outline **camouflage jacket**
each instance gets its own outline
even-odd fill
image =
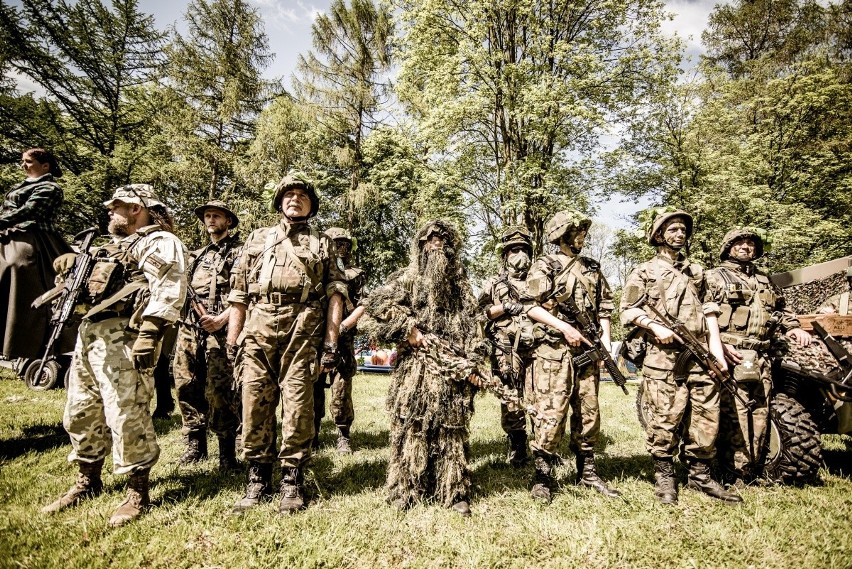
[[[533,324],[525,314],[514,316],[505,313],[493,320],[488,319],[487,312],[490,307],[507,301],[520,302],[528,309],[531,303],[527,291],[527,285],[525,280],[520,280],[509,277],[506,273],[490,278],[483,286],[477,300],[485,332],[490,338],[503,344],[508,343],[514,345],[516,336],[519,332],[522,336],[518,340],[518,345],[529,349],[534,342],[532,330]]]
[[[216,243],[212,242],[206,246],[191,253],[188,279],[192,287],[207,309],[215,313],[221,312],[225,307],[227,297],[230,290],[230,276],[232,268],[241,251],[242,242],[238,233],[233,233]]]

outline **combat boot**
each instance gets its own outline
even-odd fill
[[[279,513],[286,514],[292,513],[306,508],[306,502],[304,494],[303,478],[303,474],[300,468],[296,467],[284,467],[282,471],[282,478],[280,488],[282,496],[279,506]]]
[[[655,472],[655,495],[662,504],[677,504],[678,500],[678,493],[676,476],[675,476],[673,463],[671,458],[654,458]]]
[[[709,467],[707,462],[698,460],[689,460],[689,470],[687,487],[691,489],[699,491],[709,496],[728,503],[739,503],[743,501],[741,497],[737,494],[729,492],[715,480],[711,476]]]
[[[533,499],[544,504],[548,504],[552,501],[551,494],[551,487],[553,484],[552,470],[551,463],[545,453],[540,453],[536,452],[534,457],[535,471],[532,481],[531,495]]]
[[[218,436],[219,458],[219,470],[223,472],[239,470],[240,468],[240,464],[236,457],[236,439],[234,435]]]
[[[248,478],[245,495],[239,500],[235,504],[232,509],[232,514],[239,515],[257,505],[263,500],[267,500],[271,498],[272,472],[272,463],[261,463],[254,461],[249,461]]]
[[[594,454],[590,453],[577,453],[576,457],[577,471],[577,484],[583,486],[591,488],[603,495],[610,498],[616,498],[621,496],[620,492],[608,486],[597,474]]]
[[[507,456],[507,461],[513,468],[520,468],[528,462],[529,458],[527,451],[527,435],[525,431],[509,431],[508,436],[509,448]]]
[[[347,427],[338,427],[338,435],[336,443],[336,447],[338,454],[352,454],[351,442],[350,435],[350,429]]]
[[[187,448],[179,460],[179,464],[186,465],[199,462],[208,458],[207,441],[207,434],[206,430],[190,432],[187,436]]]
[[[150,503],[149,494],[149,469],[137,471],[131,474],[129,479],[127,496],[125,500],[115,511],[109,521],[109,525],[113,527],[119,527],[138,517],[142,512]]]
[[[75,483],[65,494],[50,504],[42,508],[41,512],[45,514],[52,514],[77,504],[82,500],[98,496],[102,493],[103,486],[101,478],[101,472],[105,460],[102,459],[92,463],[78,462],[79,469]]]

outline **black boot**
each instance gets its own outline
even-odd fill
[[[520,468],[528,462],[529,458],[527,450],[527,435],[525,431],[509,431],[508,436],[509,448],[507,456],[507,461],[513,468]]]
[[[699,491],[709,496],[728,503],[739,503],[743,501],[739,495],[727,491],[715,480],[711,476],[709,467],[706,461],[694,460],[689,460],[688,488]]]
[[[282,470],[282,478],[280,487],[282,496],[279,506],[279,513],[286,514],[295,512],[304,509],[306,506],[304,491],[303,474],[301,469],[297,467],[284,467]]]
[[[219,460],[219,470],[223,472],[239,470],[240,468],[240,464],[236,457],[236,437],[232,435],[218,436]]]
[[[590,453],[577,453],[576,457],[577,471],[577,484],[591,488],[603,495],[610,498],[616,498],[621,496],[620,492],[608,486],[597,474],[596,469],[594,454]]]
[[[338,427],[338,435],[336,443],[336,447],[338,454],[352,454],[350,434],[350,427]]]
[[[655,495],[662,504],[677,504],[678,498],[677,480],[674,471],[673,463],[671,458],[654,458],[655,472]]]
[[[199,462],[208,458],[207,439],[207,432],[205,430],[190,432],[187,436],[187,448],[179,460],[179,464],[185,465]]]
[[[533,499],[544,504],[548,504],[552,501],[551,494],[551,487],[554,482],[552,475],[552,469],[550,460],[546,453],[536,452],[534,454],[535,472],[532,481],[531,495]]]
[[[272,463],[260,463],[253,461],[249,461],[248,480],[245,495],[239,500],[235,504],[232,510],[232,514],[240,514],[259,504],[263,500],[268,500],[271,496]]]

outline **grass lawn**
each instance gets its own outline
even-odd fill
[[[125,479],[105,472],[105,493],[79,507],[47,518],[38,511],[73,483],[75,469],[65,461],[70,447],[61,423],[65,391],[32,392],[3,369],[0,396],[0,567],[128,567],[200,568],[283,567],[737,567],[852,568],[852,539],[849,528],[852,517],[852,438],[824,437],[826,460],[821,486],[744,489],[744,505],[728,506],[683,488],[679,506],[660,506],[653,497],[653,469],[634,410],[635,384],[628,398],[609,382],[601,386],[603,430],[598,450],[600,473],[624,493],[624,500],[609,500],[590,490],[573,487],[574,464],[558,468],[561,487],[550,507],[533,503],[527,491],[532,467],[516,470],[504,465],[505,448],[497,401],[489,395],[478,396],[472,428],[473,516],[466,519],[437,506],[418,507],[402,514],[385,504],[382,488],[387,464],[388,420],[383,406],[389,376],[361,375],[355,381],[354,455],[339,457],[334,450],[334,426],[324,422],[320,450],[307,473],[311,507],[298,515],[279,516],[276,499],[239,518],[228,515],[232,504],[243,494],[245,475],[219,475],[216,470],[215,442],[211,439],[212,458],[199,466],[178,468],[176,462],[183,449],[178,416],[156,423],[163,454],[152,473],[152,508],[139,520],[117,530],[107,527],[107,519],[123,498]]]

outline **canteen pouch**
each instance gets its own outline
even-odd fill
[[[123,285],[123,264],[116,259],[108,258],[101,258],[96,261],[93,266],[87,282],[88,301],[92,304],[97,304],[117,291]]]
[[[760,380],[760,370],[757,350],[737,349],[742,357],[742,361],[733,368],[733,375],[734,379],[739,382],[752,382]]]

